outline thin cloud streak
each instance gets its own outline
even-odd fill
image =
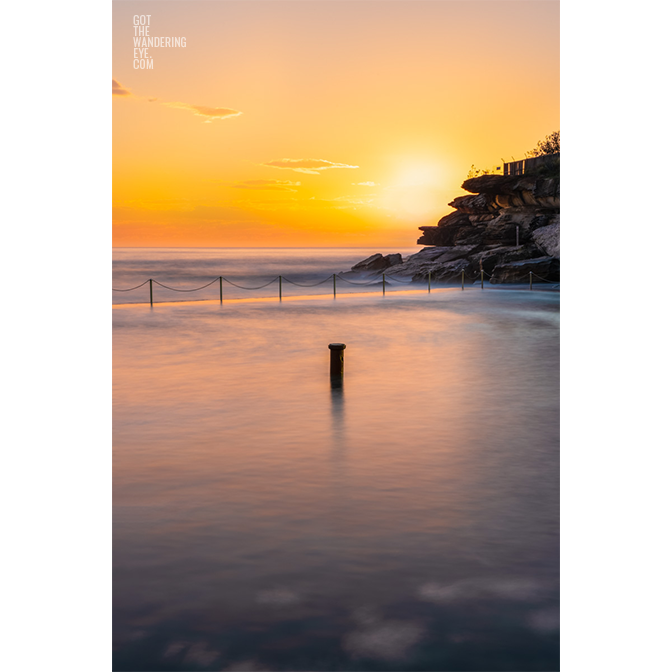
[[[341,168],[354,169],[359,168],[359,166],[337,163],[321,159],[294,159],[282,158],[284,159],[274,160],[259,165],[282,169],[287,169],[308,174],[319,175],[319,171],[336,168]]]
[[[238,182],[232,185],[232,188],[256,190],[271,190],[295,192],[297,191],[291,187],[300,186],[302,182],[296,182],[280,180],[248,180]]]
[[[124,96],[128,96],[132,95],[130,91],[126,89],[116,80],[112,78],[112,95]]]
[[[184,109],[192,112],[194,115],[206,118],[206,124],[216,119],[223,119],[242,115],[242,112],[233,109],[220,107],[213,107],[199,106],[178,102],[171,102],[162,104],[177,109]]]

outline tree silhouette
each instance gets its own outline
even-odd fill
[[[546,136],[545,139],[538,142],[536,147],[526,153],[526,157],[529,158],[545,155],[555,154],[560,152],[560,131],[556,131]]]

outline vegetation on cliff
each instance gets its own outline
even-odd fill
[[[526,158],[531,158],[540,156],[556,154],[560,152],[560,131],[556,131],[546,136],[545,139],[538,142],[536,147],[526,153]]]
[[[555,131],[538,142],[536,147],[524,153],[526,158],[534,158],[543,156],[547,156],[560,153],[560,131]],[[472,164],[467,175],[467,179],[488,175],[501,174],[502,166],[494,166],[491,168],[481,169],[477,168]],[[533,171],[536,174],[559,175],[559,164],[543,165]],[[506,163],[503,158],[501,163]]]

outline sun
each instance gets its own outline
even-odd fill
[[[380,204],[385,208],[393,211],[399,216],[419,221],[441,214],[446,208],[446,198],[451,182],[451,176],[453,172],[445,162],[437,160],[413,158],[400,161],[396,169],[392,171],[389,181],[380,197]]]
[[[448,172],[445,166],[437,162],[411,162],[400,167],[394,182],[396,186],[403,187],[433,187],[440,186],[445,183],[448,178]]]

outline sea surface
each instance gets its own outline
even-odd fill
[[[160,294],[151,308],[145,295],[113,307],[114,621],[114,670],[314,670],[541,671],[559,669],[559,293],[474,286],[432,289],[405,287],[382,294],[378,286],[348,294],[313,293],[292,285],[280,302],[276,291],[229,293],[220,304],[218,282],[209,296]],[[130,287],[150,277],[187,288],[225,273],[251,285],[264,277],[282,274],[305,283],[342,271],[377,250],[115,250],[113,287]],[[328,343],[346,343],[343,385],[330,381]]]
[[[153,302],[220,299],[220,276],[226,279],[222,281],[221,299],[279,297],[279,276],[283,276],[282,285],[282,297],[309,295],[333,294],[333,275],[350,269],[353,265],[375,253],[402,253],[403,257],[417,253],[421,248],[382,250],[364,248],[163,248],[116,248],[113,256],[113,303],[131,303],[150,302],[148,279],[153,278],[152,295]],[[363,275],[347,279],[337,278],[336,294],[369,291],[382,292],[382,279]],[[397,278],[389,271],[386,278],[386,292],[409,288],[410,278]]]

